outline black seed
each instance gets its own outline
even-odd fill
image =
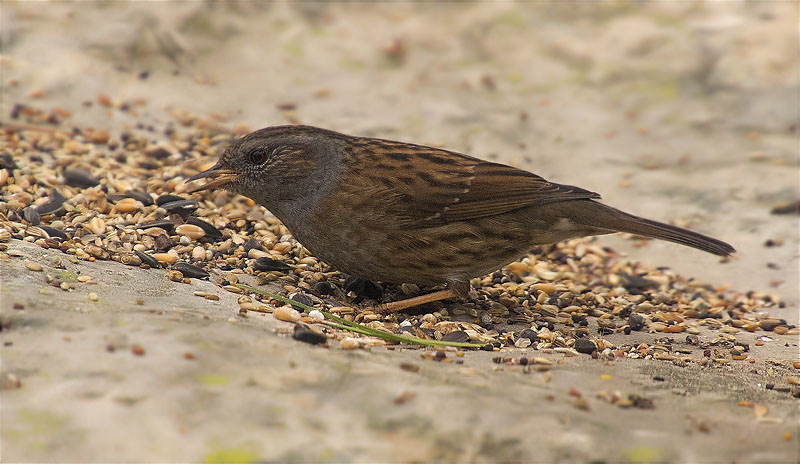
[[[525,329],[523,329],[520,333],[520,338],[527,338],[531,340],[531,342],[535,342],[538,340],[538,336],[536,332],[533,330],[529,328]]]
[[[334,288],[329,282],[325,281],[320,281],[315,284],[315,290],[321,295],[328,295],[333,294]]]
[[[291,297],[291,301],[292,300],[307,306],[313,306],[314,304],[313,300],[307,295],[301,293],[297,293]]]
[[[154,204],[152,197],[148,193],[140,191],[131,190],[125,193],[126,196],[134,199],[141,202],[145,206],[149,206]]]
[[[441,341],[452,342],[463,343],[469,341],[469,336],[465,331],[457,330],[459,331],[454,331],[446,334],[442,337]]]
[[[164,209],[171,214],[178,214],[183,217],[187,216],[195,211],[198,207],[197,201],[193,200],[179,200],[162,204],[160,207]]]
[[[175,224],[168,220],[160,220],[152,222],[143,224],[137,224],[135,228],[145,230],[151,228],[158,227],[163,229],[170,233],[175,229]]]
[[[63,196],[59,191],[55,189],[51,191],[50,197],[48,201],[36,207],[36,212],[40,215],[49,215],[54,213],[60,210],[65,200]]]
[[[325,343],[327,341],[327,337],[325,335],[312,330],[304,326],[297,324],[299,325],[295,325],[294,331],[292,337],[293,339],[314,345]]]
[[[529,361],[527,357],[521,357],[519,360],[519,364],[524,366],[527,365],[528,365]]]
[[[575,341],[574,349],[580,353],[589,354],[597,350],[597,345],[592,341],[585,338],[580,338]]]
[[[143,263],[148,265],[152,268],[157,268],[161,267],[161,263],[155,258],[151,255],[140,251],[133,251],[136,255]]]
[[[249,252],[251,249],[262,250],[263,250],[261,243],[258,239],[253,238],[249,238],[243,245],[245,252]]]
[[[145,154],[150,157],[161,160],[168,158],[171,154],[170,152],[162,147],[158,147],[153,149],[146,152]]]
[[[285,263],[280,261],[265,257],[255,259],[254,268],[258,271],[264,272],[271,271],[286,272],[291,270],[291,267]]]
[[[81,188],[90,188],[99,185],[99,180],[87,171],[82,169],[75,168],[66,170],[63,173],[66,185]]]
[[[37,213],[36,208],[32,206],[27,206],[23,211],[23,216],[26,221],[32,225],[37,226],[41,221],[41,216]]]
[[[188,263],[182,262],[178,262],[173,265],[172,269],[180,271],[185,277],[204,279],[209,277],[209,273],[203,269],[197,266]]]
[[[657,287],[658,285],[657,283],[651,280],[646,279],[641,276],[636,274],[632,275],[625,273],[619,273],[623,280],[622,285],[627,289],[644,289],[648,288]]]
[[[175,195],[169,194],[159,196],[156,200],[156,204],[157,206],[161,206],[167,203],[186,200],[186,198]]]
[[[481,350],[486,351],[492,351],[494,350],[494,346],[491,344],[487,344],[483,346],[482,345]]]
[[[66,233],[58,229],[48,226],[44,225],[40,225],[40,228],[46,232],[51,238],[58,238],[64,240],[68,239]]]
[[[213,239],[221,239],[223,236],[222,232],[215,227],[211,224],[195,217],[190,217],[185,221],[189,224],[197,226],[201,228],[205,233],[205,237]]]
[[[657,375],[653,377],[653,380],[658,381],[665,381],[665,378],[662,376]]]
[[[628,319],[628,324],[633,331],[639,331],[643,329],[645,324],[645,318],[639,314],[633,312]]]

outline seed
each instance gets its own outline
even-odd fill
[[[11,234],[8,230],[4,228],[0,228],[0,242],[8,242],[11,238]]]
[[[176,260],[179,259],[175,255],[168,253],[156,253],[151,256],[160,262],[168,264],[173,264],[178,261]]]
[[[120,262],[124,264],[133,266],[137,266],[141,265],[142,261],[136,254],[126,253],[120,255]]]
[[[33,262],[26,262],[26,266],[30,271],[39,272],[43,270],[43,268],[40,264]]]
[[[194,295],[202,297],[208,300],[214,301],[218,301],[220,299],[218,295],[211,293],[203,292],[197,291],[199,292],[194,292]]]
[[[88,221],[84,226],[86,228],[96,235],[101,235],[105,232],[106,226],[104,221],[98,217],[94,217]]]
[[[199,239],[205,236],[205,233],[203,229],[195,225],[187,224],[183,224],[176,227],[175,232],[180,235],[186,236],[194,240]]]
[[[85,283],[93,279],[93,277],[85,275],[81,275],[76,279],[80,282]]]
[[[206,255],[206,253],[205,249],[201,246],[197,246],[192,249],[192,258],[197,261],[201,261],[205,259]]]
[[[114,210],[119,213],[131,213],[139,210],[139,206],[137,205],[137,201],[132,198],[125,198],[117,203]]]
[[[139,345],[133,345],[131,348],[132,355],[133,354],[137,356],[143,356],[146,354],[146,350],[142,347]]]
[[[206,237],[215,239],[219,239],[223,237],[222,233],[215,227],[211,224],[195,217],[189,217],[186,222],[191,225],[199,227],[204,231]]]
[[[193,278],[204,279],[209,277],[209,273],[203,269],[197,266],[188,263],[182,262],[178,262],[173,265],[172,269],[179,271],[186,277]]]
[[[94,301],[95,302],[99,300],[99,296],[97,295],[98,294],[93,292],[88,294],[88,297],[90,301]]]
[[[359,348],[362,345],[358,339],[348,337],[340,340],[340,347],[344,350],[351,350]]]
[[[301,314],[296,310],[290,306],[287,305],[276,308],[273,312],[274,317],[279,320],[289,322],[298,322],[301,318]]]

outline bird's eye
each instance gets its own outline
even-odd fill
[[[268,160],[269,156],[269,152],[264,149],[256,148],[248,153],[248,159],[251,163],[256,164],[262,164]]]

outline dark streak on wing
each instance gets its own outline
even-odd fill
[[[386,173],[401,173],[392,176],[394,183],[382,182],[386,187],[383,194],[373,189],[372,194],[385,196],[387,208],[392,209],[399,224],[408,227],[433,227],[452,222],[464,221],[506,213],[527,206],[579,199],[596,199],[601,197],[597,194],[577,187],[552,183],[532,173],[504,165],[485,161],[455,152],[419,145],[380,139],[354,138],[351,142],[353,149],[351,153],[359,169],[377,176],[382,171]],[[408,175],[415,171],[420,173],[415,176]]]

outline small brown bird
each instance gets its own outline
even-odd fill
[[[283,222],[301,244],[319,258],[343,272],[370,281],[432,285],[447,284],[447,289],[381,306],[383,310],[395,311],[427,302],[467,295],[471,278],[490,273],[525,255],[532,247],[578,237],[623,232],[671,241],[725,257],[735,251],[729,244],[686,229],[638,217],[597,202],[599,195],[581,188],[549,182],[529,172],[442,149],[395,141],[352,136],[310,126],[275,126],[255,131],[231,143],[215,166],[186,180],[212,179],[190,192],[219,187],[250,197],[268,209]]]

